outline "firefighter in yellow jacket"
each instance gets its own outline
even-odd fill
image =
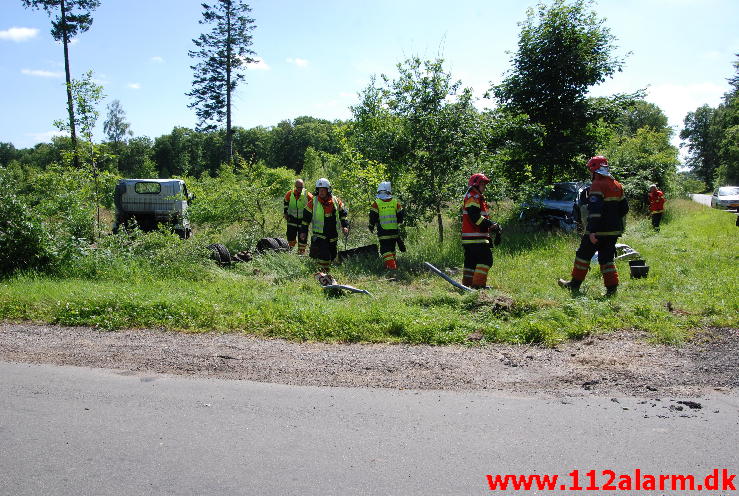
[[[316,183],[316,190],[314,196],[307,203],[304,210],[300,238],[303,243],[307,240],[308,227],[312,222],[312,232],[310,256],[318,261],[319,269],[322,273],[330,270],[331,261],[337,257],[337,243],[339,234],[348,235],[349,227],[347,217],[348,213],[342,201],[333,195],[330,182],[325,178],[320,178]]]
[[[379,184],[376,199],[371,206],[369,214],[369,230],[373,232],[377,225],[377,235],[384,264],[386,269],[391,270],[397,270],[396,251],[396,243],[403,250],[399,233],[399,224],[403,223],[404,219],[404,212],[401,205],[398,200],[392,197],[391,186],[390,182],[386,181]]]
[[[493,237],[496,245],[500,243],[502,230],[499,224],[490,220],[487,204],[484,197],[484,193],[487,185],[490,181],[484,174],[473,174],[468,181],[468,189],[463,201],[461,235],[464,252],[464,268],[462,284],[475,289],[482,289],[487,287],[487,276],[493,261],[492,249]]]
[[[570,280],[559,279],[558,283],[562,287],[577,293],[589,270],[591,259],[597,250],[601,272],[606,290],[606,296],[612,296],[616,294],[619,281],[615,260],[615,247],[618,237],[622,235],[625,227],[624,219],[629,209],[622,185],[611,176],[606,158],[602,156],[595,156],[588,161],[587,166],[591,172],[592,182],[588,199],[588,212],[587,227],[576,254]]]
[[[304,254],[306,249],[307,243],[304,241],[297,241],[299,231],[302,223],[303,215],[306,205],[314,196],[304,188],[304,181],[301,179],[297,179],[294,185],[294,189],[287,192],[284,198],[283,207],[284,205],[284,217],[287,223],[287,238],[290,249],[294,248],[297,242],[299,254]]]

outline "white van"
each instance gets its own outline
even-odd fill
[[[112,232],[117,232],[121,227],[131,224],[134,220],[140,229],[144,231],[151,231],[156,230],[159,224],[169,225],[183,239],[189,238],[192,233],[187,215],[187,207],[192,198],[188,193],[184,181],[179,179],[122,179],[117,183],[114,195],[114,200],[116,208],[116,217]]]

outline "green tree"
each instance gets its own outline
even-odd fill
[[[221,123],[226,119],[226,151],[230,161],[233,155],[232,104],[233,96],[239,82],[244,81],[244,72],[248,64],[254,62],[255,52],[249,48],[252,44],[252,31],[255,27],[254,20],[247,16],[252,9],[242,0],[216,0],[211,4],[203,3],[203,16],[199,24],[213,25],[211,32],[202,34],[192,41],[198,49],[187,53],[190,57],[201,60],[190,68],[194,71],[193,90],[186,94],[193,99],[188,108],[195,108],[198,119],[198,129],[210,130],[215,128],[217,123]]]
[[[109,141],[116,145],[122,142],[124,142],[127,136],[133,136],[130,124],[126,120],[126,114],[121,105],[119,100],[115,99],[107,107],[108,114],[106,119],[103,124],[105,133]]]
[[[686,115],[684,122],[684,128],[680,134],[680,138],[687,141],[688,154],[687,163],[699,178],[707,185],[709,189],[713,188],[716,172],[719,166],[719,150],[722,132],[716,121],[716,110],[708,105],[704,105]]]
[[[135,178],[153,178],[157,177],[157,170],[152,158],[153,141],[147,137],[135,137],[123,144],[119,153],[118,167],[120,172],[124,177]]]
[[[655,129],[650,126],[643,126],[632,135],[621,136],[615,135],[609,145],[602,152],[608,159],[612,170],[624,187],[625,193],[632,204],[646,208],[645,202],[648,190],[649,184],[657,184],[666,192],[670,192],[675,189],[678,162],[678,149],[670,144],[671,129]]]
[[[613,55],[615,38],[594,11],[588,10],[593,1],[578,0],[568,3],[564,0],[555,0],[551,4],[539,3],[536,10],[528,9],[526,21],[522,22],[517,51],[512,58],[512,67],[501,84],[494,86],[491,91],[498,101],[509,113],[526,115],[530,123],[542,127],[541,143],[533,142],[527,149],[525,159],[535,178],[551,182],[556,179],[577,177],[581,172],[583,159],[595,151],[598,139],[594,134],[598,117],[586,96],[589,88],[604,81],[622,68],[623,61]]]
[[[447,205],[448,199],[459,193],[462,187],[461,177],[465,171],[465,167],[475,163],[483,149],[482,118],[473,107],[472,94],[469,88],[461,89],[461,81],[453,81],[451,74],[444,70],[442,59],[421,61],[417,56],[397,65],[399,76],[394,81],[383,75],[384,86],[378,93],[372,84],[365,92],[375,93],[383,101],[372,104],[387,111],[402,128],[402,133],[406,148],[404,153],[396,158],[398,162],[405,164],[406,174],[397,179],[411,183],[405,189],[404,203],[410,219],[421,220],[436,217],[438,226],[439,242],[443,241],[444,230],[442,212]],[[376,112],[363,106],[368,99],[364,98],[358,107],[353,108],[360,129],[370,128],[375,124],[362,122],[365,117],[373,118]]]
[[[15,148],[13,144],[8,142],[0,142],[0,166],[6,166],[13,160],[17,159],[19,156],[19,151]]]
[[[69,46],[71,39],[79,33],[88,31],[93,22],[91,11],[97,8],[100,4],[100,0],[21,0],[26,8],[43,9],[49,16],[53,16],[51,34],[56,41],[61,41],[63,46],[67,96],[67,102],[69,123],[68,124],[74,152],[74,166],[79,168],[79,160],[77,152],[77,143],[74,106],[72,88],[72,82],[69,59]]]
[[[617,121],[619,128],[620,134],[632,136],[640,129],[647,127],[654,130],[667,130],[671,132],[671,129],[668,124],[668,119],[660,107],[655,104],[642,100],[637,100],[624,109]]]

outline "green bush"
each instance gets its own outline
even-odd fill
[[[31,213],[29,208],[12,193],[0,178],[0,277],[6,276],[20,269],[37,269],[45,266],[50,262],[49,245],[49,238],[40,221]]]

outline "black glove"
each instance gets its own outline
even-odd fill
[[[494,245],[497,246],[501,243],[502,234],[500,230],[496,232],[494,238]]]
[[[374,232],[374,230],[375,226],[373,225],[368,225],[368,229],[370,232]]]

